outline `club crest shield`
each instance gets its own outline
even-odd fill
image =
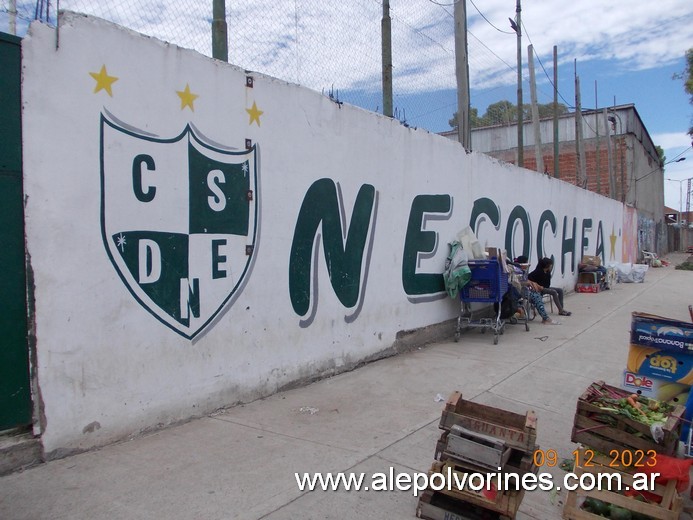
[[[212,323],[222,310],[233,303],[240,293],[250,272],[258,229],[257,152],[255,147],[242,151],[231,151],[206,143],[189,124],[177,137],[163,139],[136,131],[101,114],[101,222],[102,236],[107,253],[118,274],[136,300],[161,322],[188,339],[192,339]]]

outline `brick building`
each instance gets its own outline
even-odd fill
[[[541,119],[540,124],[541,155],[544,165],[543,172],[566,182],[583,186],[589,190],[620,201],[638,211],[638,248],[663,253],[667,251],[667,231],[664,219],[664,189],[663,168],[654,144],[633,103],[608,108],[582,111],[582,150],[579,155],[575,144],[577,131],[575,113],[564,114],[558,118],[558,173],[554,174],[554,138],[553,119]],[[517,124],[476,128],[472,130],[472,149],[492,156],[506,162],[517,164]],[[524,168],[538,170],[535,149],[534,129],[531,122],[525,121],[523,128]],[[578,159],[584,157],[585,166],[585,181],[580,183]],[[441,134],[457,140],[457,131],[452,131]]]

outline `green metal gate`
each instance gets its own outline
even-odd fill
[[[21,129],[21,39],[11,35],[0,33],[0,112],[0,430],[31,424],[31,403],[27,330],[26,283],[24,241]]]

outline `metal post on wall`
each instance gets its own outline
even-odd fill
[[[516,5],[516,12],[515,29],[517,36],[517,79],[518,83],[517,88],[518,134],[518,166],[523,168],[524,164],[523,133],[523,102],[522,79],[522,58],[521,35],[521,0],[517,0]]]
[[[466,0],[457,0],[454,5],[455,43],[455,55],[457,86],[458,116],[458,137],[459,141],[467,151],[471,151],[470,105],[467,36]]]
[[[558,79],[557,46],[553,45],[553,58],[554,68],[553,72],[554,94],[553,121],[553,134],[554,156],[554,178],[560,178],[559,167],[559,138],[558,115]]]
[[[388,117],[393,117],[393,95],[392,72],[392,55],[391,32],[391,26],[390,7],[389,0],[383,0],[383,12],[381,24],[382,67],[383,110],[383,114]]]
[[[9,18],[8,25],[9,23],[8,31],[9,29],[9,34],[16,35],[16,17],[17,15],[16,0],[10,0],[9,4],[8,15],[9,13]]]
[[[213,58],[227,62],[228,62],[228,48],[225,0],[213,0],[212,40],[212,48]]]

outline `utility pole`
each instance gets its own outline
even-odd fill
[[[582,188],[587,189],[587,181],[584,149],[583,136],[583,128],[581,104],[581,97],[579,76],[576,73],[575,78],[575,89],[576,107],[575,118],[577,169],[576,174],[577,180],[576,184]]]
[[[517,78],[518,83],[517,88],[518,134],[518,159],[517,164],[520,168],[524,166],[523,133],[523,104],[522,81],[522,58],[521,35],[521,0],[517,0],[516,5],[516,12],[515,29],[517,36]]]
[[[601,194],[601,183],[600,160],[600,145],[599,122],[597,88],[597,82],[595,79],[595,112],[596,134],[596,189],[598,194]]]
[[[227,28],[225,9],[225,0],[213,0],[212,40],[212,48],[213,58],[227,62],[228,62],[228,51]]]
[[[559,139],[558,116],[558,74],[557,51],[557,46],[553,46],[553,61],[554,65],[553,76],[554,91],[553,124],[554,163],[554,177],[558,179],[560,175],[559,170]]]
[[[607,131],[606,135],[607,139],[608,172],[609,176],[609,198],[615,199],[616,192],[615,177],[615,166],[613,161],[612,142],[611,134],[609,128],[608,112],[606,108],[603,108],[603,114],[605,127]]]
[[[458,139],[466,151],[471,151],[470,105],[469,84],[468,56],[467,49],[467,31],[466,0],[457,0],[454,4],[455,46],[456,76],[457,80],[458,124]]]
[[[9,33],[16,36],[16,17],[17,13],[16,4],[16,0],[9,0],[9,7],[8,11],[9,17]]]
[[[530,78],[530,85],[531,105],[532,119],[534,134],[534,138],[535,158],[537,171],[544,174],[544,163],[543,158],[539,116],[536,89],[536,85],[534,64],[533,45],[528,45],[528,63]]]
[[[392,72],[392,57],[391,28],[390,5],[389,0],[383,0],[383,13],[381,23],[382,69],[383,108],[383,114],[388,117],[393,117],[393,95]]]

